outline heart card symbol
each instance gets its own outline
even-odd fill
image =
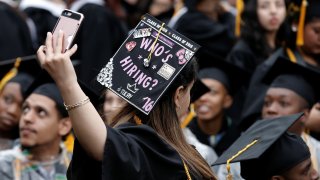
[[[136,47],[136,42],[135,41],[131,41],[127,43],[126,44],[126,49],[130,52],[133,48],[134,50],[135,45]]]

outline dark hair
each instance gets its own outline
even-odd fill
[[[150,114],[146,115],[139,111],[129,104],[125,107],[122,110],[113,120],[112,127],[116,124],[118,120],[127,115],[130,114],[138,116],[142,121],[143,123],[148,125],[154,129],[161,138],[175,149],[186,163],[190,169],[191,174],[201,175],[204,179],[210,179],[215,178],[209,166],[197,151],[190,145],[187,142],[180,126],[180,122],[178,118],[176,110],[176,106],[174,102],[174,96],[176,89],[180,86],[187,87],[190,83],[196,79],[197,65],[195,58],[189,62],[176,78],[154,107]]]
[[[264,60],[265,59],[272,53],[274,49],[271,48],[268,44],[265,36],[263,35],[267,32],[266,31],[261,25],[258,18],[257,11],[257,1],[259,0],[248,0],[246,4],[243,12],[241,16],[244,23],[243,24],[241,28],[241,38],[252,48],[253,52]],[[284,22],[280,27],[277,33],[276,40],[276,46],[278,47],[283,44],[282,43],[287,33],[287,29],[288,25],[285,20]],[[286,0],[284,0],[286,5],[287,8],[287,4]]]

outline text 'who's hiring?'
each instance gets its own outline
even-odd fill
[[[123,43],[112,58],[108,62],[98,75],[97,80],[100,84],[108,88],[147,115],[175,78],[176,76],[191,59],[200,46],[184,36],[169,28],[163,23],[146,13],[133,31]]]

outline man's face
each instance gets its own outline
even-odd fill
[[[216,80],[212,79],[201,79],[201,80],[210,90],[210,91],[200,97],[195,103],[195,110],[197,114],[197,117],[201,120],[211,120],[218,116],[222,114],[225,108],[228,108],[226,104],[226,100],[229,96],[223,84]]]
[[[0,131],[9,131],[16,127],[18,127],[19,120],[21,113],[21,109],[23,98],[20,91],[20,86],[18,83],[10,82],[5,85],[3,89],[0,93]]]
[[[283,179],[290,180],[315,180],[319,178],[318,172],[312,167],[311,160],[312,159],[308,158],[292,168],[283,175]]]
[[[60,141],[61,137],[59,133],[60,124],[63,120],[60,120],[59,112],[56,107],[56,103],[51,99],[45,96],[37,94],[32,94],[24,101],[22,109],[22,113],[20,123],[20,137],[21,145],[27,147],[31,147],[44,145],[54,143],[52,142]]]
[[[297,94],[291,90],[283,88],[276,88],[270,87],[272,88],[269,88],[266,94],[262,111],[262,118],[265,119],[275,118],[298,113],[303,111],[307,108],[306,107],[307,102],[301,97]],[[302,124],[302,117],[301,119],[295,122],[289,129],[289,131],[295,133],[299,134]]]

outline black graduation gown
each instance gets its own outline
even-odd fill
[[[230,123],[226,117],[225,116],[222,127],[218,134],[220,134],[221,138],[215,146],[212,146],[209,141],[210,135],[205,134],[200,128],[197,121],[197,117],[193,119],[188,126],[189,128],[192,132],[197,138],[200,142],[213,148],[214,150],[217,154],[219,156],[232,145],[232,144],[241,134],[240,130],[237,128],[236,124],[233,124],[233,122],[230,118]]]
[[[154,179],[169,180],[187,179],[186,173],[181,159],[178,153],[158,136],[152,128],[146,125],[136,125],[132,123],[125,123],[114,129],[107,126],[107,138],[102,162],[95,161],[86,154],[77,141],[76,142],[73,156],[67,174],[68,179],[86,179],[99,179],[108,180],[119,179],[123,180],[128,179],[143,179],[150,180]],[[192,179],[200,179],[202,178],[192,176]]]
[[[47,34],[47,32],[52,32],[59,17],[56,16],[52,14],[49,10],[37,8],[35,7],[29,7],[25,9],[24,10],[24,11],[27,15],[33,22],[35,24],[36,30],[37,41],[35,42],[34,46],[38,48],[40,45],[44,44]]]
[[[276,61],[278,57],[284,57],[288,59],[288,55],[287,54],[283,48],[280,48],[275,52],[265,61],[257,67],[252,76],[248,90],[242,113],[241,118],[240,126],[242,130],[245,130],[253,124],[256,120],[261,118],[261,113],[263,105],[265,95],[268,88],[268,85],[264,84],[262,81],[265,76],[269,70]],[[315,68],[305,62],[302,57],[299,53],[298,51],[293,51],[298,63],[302,65],[311,68]]]
[[[6,3],[0,2],[0,20],[1,24],[0,33],[0,61],[15,58],[21,56],[25,56],[30,55],[35,53],[33,49],[29,30],[27,24],[17,10],[14,9]]]
[[[88,84],[94,79],[101,69],[113,55],[120,46],[124,40],[127,32],[119,19],[115,16],[111,10],[103,6],[91,3],[87,3],[81,7],[77,12],[83,13],[85,17],[77,35],[75,42],[79,48],[72,58],[75,59],[80,60],[80,65],[77,70],[78,74],[78,78]]]
[[[210,19],[202,13],[192,9],[187,11],[184,15],[182,15],[176,23],[173,28],[177,30],[180,33],[184,35],[197,43],[202,46],[198,53],[206,53],[211,54],[225,58],[231,49],[235,41],[235,37],[234,37],[233,33],[228,26],[221,24],[223,23],[216,22]],[[201,68],[202,65],[205,66],[205,62],[199,62]]]
[[[266,59],[268,58],[266,57],[260,57],[254,53],[247,43],[243,40],[240,39],[235,45],[232,49],[227,58],[227,61],[245,70],[251,74],[253,73],[256,67]]]

